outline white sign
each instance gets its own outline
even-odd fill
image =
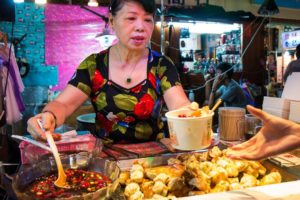
[[[300,30],[297,31],[287,32],[282,33],[282,44],[284,49],[291,49],[296,47],[298,43],[299,45],[300,43]]]
[[[300,93],[298,92],[299,88],[298,88],[300,81],[300,72],[293,72],[292,74],[288,76],[286,83],[283,90],[282,96],[281,96],[282,98],[291,100],[300,101]]]

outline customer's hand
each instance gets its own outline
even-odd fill
[[[300,125],[292,122],[269,114],[261,110],[248,105],[247,107],[248,111],[263,121],[264,126],[261,129],[254,137],[247,141],[241,144],[234,146],[228,150],[227,155],[232,158],[239,159],[246,159],[257,160],[288,151],[293,149],[299,147],[300,143]]]
[[[39,140],[46,140],[45,131],[43,130],[49,130],[52,134],[53,139],[56,140],[60,140],[61,138],[60,134],[54,134],[55,124],[55,120],[52,114],[48,112],[43,112],[45,113],[41,113],[35,116],[30,118],[27,122],[27,130],[31,135],[34,139]],[[42,123],[43,127],[43,129],[41,129],[37,121],[40,119]]]

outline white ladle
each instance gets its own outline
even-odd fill
[[[47,139],[48,145],[49,143],[50,148],[52,151],[53,156],[54,156],[58,171],[58,177],[56,181],[54,182],[55,186],[62,188],[69,188],[71,187],[67,184],[66,179],[67,177],[64,171],[61,161],[58,151],[57,147],[51,134],[50,131],[46,131],[43,127],[42,123],[40,119],[37,120],[37,121],[40,127],[44,132],[45,130],[45,135]]]

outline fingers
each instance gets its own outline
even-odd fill
[[[46,141],[46,138],[44,130],[41,129],[50,130],[50,132],[53,132],[54,130],[54,124],[52,119],[53,117],[51,114],[47,113],[42,113],[33,117],[28,120],[27,125],[28,125],[27,130],[31,135],[34,139],[38,140],[42,140]],[[37,121],[39,118],[42,122],[42,128],[40,127]]]
[[[53,121],[54,123],[52,114],[48,113],[49,112],[45,112],[41,114],[41,118],[43,126],[43,127],[45,130],[49,130],[53,132],[54,128]]]
[[[256,154],[257,149],[255,143],[256,145],[256,140],[258,139],[254,137],[249,140],[245,142],[234,146],[229,149],[226,153],[227,156],[234,159],[259,159]]]
[[[268,117],[269,119],[269,114],[265,112],[260,109],[258,109],[250,105],[247,105],[247,110],[252,114],[263,121],[267,121]]]
[[[251,139],[247,141],[237,145],[231,147],[231,149],[238,151],[238,150],[242,150],[249,147],[250,146],[254,143],[253,138],[251,138]]]
[[[241,151],[237,153],[231,153],[229,152],[227,156],[230,158],[235,159],[239,159],[254,160],[259,160],[263,157],[258,153],[256,152],[258,151]]]
[[[261,159],[262,155],[260,155],[256,146],[254,145],[252,146],[250,146],[241,150],[230,149],[226,152],[226,156],[233,159],[244,159],[253,160],[257,160]]]
[[[34,139],[39,140],[46,140],[46,138],[44,132],[39,126],[37,122],[38,116],[34,117],[33,117],[28,120],[27,124],[28,126],[27,125],[27,130],[31,135]]]

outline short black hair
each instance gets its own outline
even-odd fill
[[[227,77],[230,79],[231,79],[233,74],[234,70],[231,64],[230,64],[226,62],[221,62],[216,68],[216,69],[221,71],[222,73],[226,72]]]
[[[156,11],[155,0],[111,0],[110,2],[109,11],[114,17],[120,9],[121,10],[125,3],[130,2],[134,2],[140,4],[147,13],[154,15]]]

